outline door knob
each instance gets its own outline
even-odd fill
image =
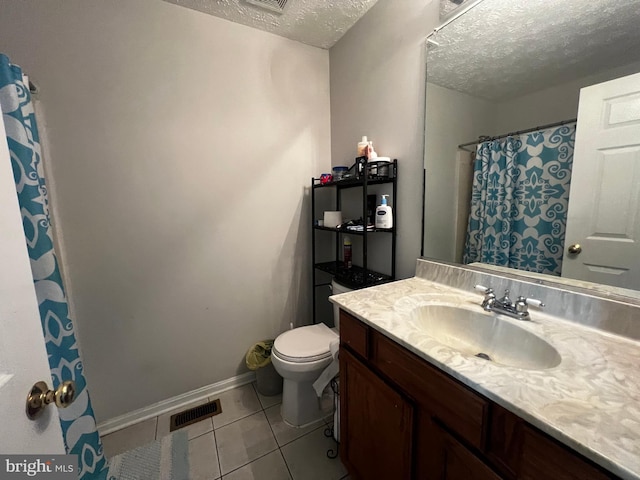
[[[75,383],[72,381],[65,381],[60,384],[56,390],[50,390],[45,381],[40,381],[35,384],[27,397],[26,406],[26,414],[29,419],[34,420],[38,418],[42,413],[47,405],[54,402],[59,408],[66,408],[74,401],[76,392]]]
[[[581,244],[574,244],[568,247],[568,253],[573,254],[580,254],[582,250],[582,247],[579,245]]]

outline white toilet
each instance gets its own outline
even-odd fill
[[[331,363],[330,342],[339,339],[338,331],[339,323],[338,307],[334,306],[334,328],[329,328],[323,323],[296,328],[283,333],[276,338],[272,351],[271,358],[275,369],[284,378],[283,387],[282,416],[284,421],[293,426],[300,427],[320,419],[323,415],[316,393],[312,385],[322,372]],[[332,281],[333,294],[348,292],[352,290]]]

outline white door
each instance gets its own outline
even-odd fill
[[[26,398],[34,383],[43,379],[51,388],[51,377],[40,320],[37,301],[31,272],[7,144],[4,123],[0,114],[0,421],[2,425],[0,432],[0,454],[65,454],[58,414],[55,406],[47,406],[43,415],[34,422],[26,417]]]
[[[581,89],[576,137],[562,272],[561,276],[621,287],[640,290],[640,73]],[[570,253],[570,249],[576,251],[575,245],[580,245],[580,253]]]

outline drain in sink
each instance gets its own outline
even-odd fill
[[[490,361],[492,361],[491,357],[488,354],[480,352],[474,356]]]

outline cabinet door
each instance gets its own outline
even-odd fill
[[[464,446],[449,434],[436,427],[433,431],[435,448],[433,454],[432,474],[431,478],[435,480],[501,480],[501,477],[492,470]]]
[[[413,407],[408,401],[384,382],[343,348],[340,352],[341,443],[340,448],[341,458],[353,476],[361,480],[400,479],[411,479],[411,459],[413,420]]]

